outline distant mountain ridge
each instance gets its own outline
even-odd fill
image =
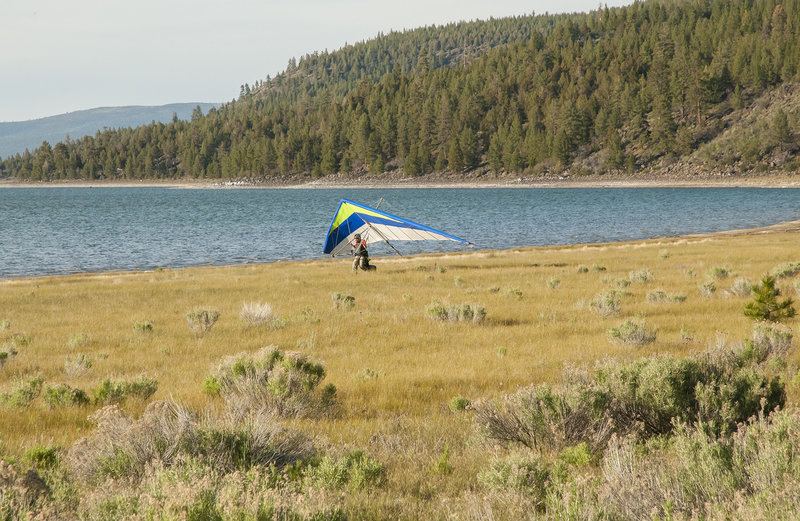
[[[204,114],[210,109],[220,105],[213,103],[174,103],[160,106],[133,106],[103,107],[66,113],[33,120],[10,122],[0,122],[0,159],[23,152],[27,149],[34,150],[41,146],[43,141],[54,144],[65,140],[66,136],[73,140],[89,135],[93,135],[99,130],[135,127],[156,121],[166,123],[171,121],[175,114],[179,120],[189,120],[193,109],[199,106]]]

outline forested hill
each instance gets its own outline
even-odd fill
[[[336,51],[305,56],[276,77],[243,86],[238,99],[189,122],[174,122],[105,132],[68,143],[44,144],[34,153],[8,159],[1,164],[0,176],[24,180],[178,178],[243,178],[263,180],[291,175],[328,176],[337,173],[352,175],[390,171],[409,176],[441,171],[463,177],[487,171],[532,175],[625,172],[641,175],[680,171],[696,173],[800,170],[797,154],[800,125],[800,0],[696,0],[639,2],[625,8],[602,8],[587,14],[522,17],[433,27],[386,35]]]

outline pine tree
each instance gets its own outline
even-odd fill
[[[792,305],[792,299],[788,297],[786,299],[779,301],[780,291],[775,285],[775,278],[766,274],[761,280],[760,284],[752,286],[754,301],[746,305],[744,311],[745,316],[759,320],[778,321],[784,318],[792,318],[795,314],[795,310]]]

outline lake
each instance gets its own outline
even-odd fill
[[[340,199],[345,198],[373,206],[383,199],[380,209],[472,241],[477,249],[501,249],[524,246],[606,242],[754,227],[800,219],[800,189],[734,188],[578,188],[292,189],[176,189],[152,187],[0,188],[0,278],[106,271],[256,263],[321,258],[324,239]],[[395,243],[403,254],[442,251],[458,251],[463,248],[451,242]],[[372,255],[394,255],[388,247],[371,246]]]

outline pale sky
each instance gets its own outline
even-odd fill
[[[240,85],[262,80],[283,71],[290,58],[325,50],[333,51],[347,44],[373,38],[377,33],[493,17],[596,10],[602,4],[610,7],[631,4],[631,0],[390,0],[0,0],[0,122],[27,120],[95,107],[133,105],[159,105],[181,102],[226,102],[238,96]]]

